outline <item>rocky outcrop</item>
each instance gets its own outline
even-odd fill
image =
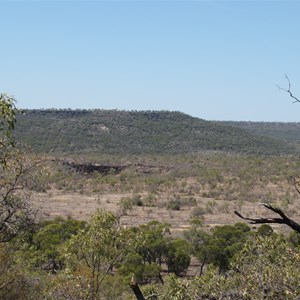
[[[110,173],[117,174],[118,174],[128,166],[110,165],[102,165],[86,163],[77,163],[73,162],[63,161],[62,163],[67,166],[73,169],[77,172],[81,173],[85,173],[89,174],[94,172],[98,172],[104,175],[106,175]]]

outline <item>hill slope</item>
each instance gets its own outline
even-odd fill
[[[238,121],[240,122],[234,121],[221,121],[217,123],[228,126],[235,126],[233,127],[244,129],[256,135],[265,136],[278,139],[282,139],[287,141],[296,143],[300,143],[300,123],[296,122],[252,122]]]
[[[40,152],[69,153],[95,153],[118,154],[172,154],[187,153],[211,150],[255,154],[286,154],[294,152],[294,148],[288,144],[276,139],[263,137],[250,133],[246,130],[227,125],[195,118],[179,112],[157,111],[143,111],[139,112],[133,111],[101,110],[25,110],[23,114],[18,116],[16,131],[17,138],[23,142],[32,146],[35,151]]]

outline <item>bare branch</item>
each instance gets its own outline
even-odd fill
[[[291,85],[289,77],[288,78],[287,74],[285,74],[285,79],[286,79],[288,83],[288,87],[287,89],[283,88],[278,85],[277,86],[279,90],[282,90],[288,93],[292,99],[294,99],[293,103],[298,103],[296,102],[300,103],[300,101],[296,96],[295,97],[291,91]]]
[[[294,230],[295,231],[300,233],[300,224],[297,223],[291,219],[286,216],[281,209],[271,206],[270,204],[262,203],[263,206],[268,209],[278,214],[282,218],[251,218],[245,217],[241,214],[239,212],[235,211],[234,212],[238,217],[248,221],[252,224],[264,224],[268,223],[277,224],[284,224],[288,226]]]
[[[30,191],[26,187],[28,186],[27,181],[34,172],[30,174],[33,170],[35,166],[30,159],[26,159],[25,155],[16,149],[12,149],[11,156],[6,159],[6,167],[0,166],[1,179],[0,190],[0,243],[7,242],[14,238],[18,234],[27,230],[34,225],[37,212],[36,208],[29,203],[28,199],[30,195]]]

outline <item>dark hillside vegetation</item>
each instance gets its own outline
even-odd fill
[[[296,122],[256,122],[234,121],[221,121],[217,123],[243,129],[256,135],[266,136],[268,137],[285,140],[286,141],[295,143],[299,148],[300,144],[300,123]]]
[[[216,122],[202,120],[179,112],[157,111],[139,111],[97,110],[63,110],[50,109],[46,110],[25,110],[23,114],[19,115],[15,133],[18,140],[29,145],[37,152],[43,152],[57,154],[68,153],[75,153],[90,154],[94,153],[111,154],[170,154],[193,153],[205,151],[221,151],[250,154],[276,155],[294,153],[295,149],[292,145],[270,137],[262,137],[242,129]]]

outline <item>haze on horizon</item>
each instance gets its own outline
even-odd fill
[[[132,110],[164,110],[179,111],[207,120],[300,121],[300,105],[294,104],[285,92],[278,90],[276,84],[287,88],[283,73],[287,73],[291,81],[293,94],[300,96],[300,68],[299,64],[300,42],[300,1],[294,1],[19,1],[0,1],[0,37],[3,42],[0,52],[1,69],[0,78],[0,91],[15,96],[19,108],[90,108]]]

